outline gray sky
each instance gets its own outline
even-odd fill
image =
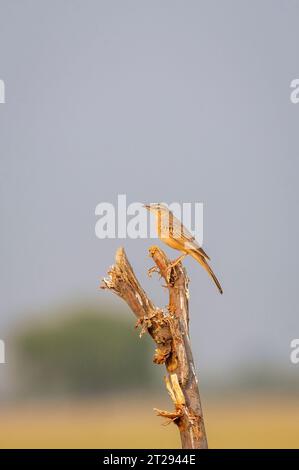
[[[129,257],[144,285],[158,302],[167,303],[156,280],[148,280],[144,272],[152,265],[147,256],[148,240],[98,240],[94,233],[96,205],[102,201],[116,202],[117,194],[126,193],[128,201],[198,201],[204,203],[204,247],[211,257],[213,269],[223,284],[224,295],[220,296],[204,271],[191,259],[185,262],[191,278],[191,331],[198,364],[210,370],[220,371],[249,360],[274,360],[283,367],[289,368],[289,342],[299,336],[298,303],[298,137],[299,105],[290,103],[290,81],[299,77],[298,48],[298,1],[82,1],[1,1],[0,30],[0,77],[6,84],[6,103],[0,105],[1,210],[1,307],[0,326],[3,330],[32,310],[82,296],[92,296],[100,305],[110,294],[96,291],[98,280],[112,262],[115,250],[120,243],[126,247]],[[178,254],[169,249],[170,257]]]

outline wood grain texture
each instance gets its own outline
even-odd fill
[[[156,348],[153,361],[158,364],[165,364],[168,373],[165,379],[166,388],[174,404],[174,411],[167,411],[156,409],[157,414],[176,424],[179,430],[183,449],[207,449],[207,440],[198,385],[189,337],[189,308],[188,301],[189,295],[187,274],[181,263],[171,268],[171,262],[160,248],[153,245],[149,250],[150,255],[156,264],[149,272],[158,272],[165,282],[169,293],[169,303],[166,310],[156,307],[144,291],[135,275],[123,248],[119,248],[116,253],[115,263],[108,272],[108,277],[103,279],[103,288],[111,290],[127,303],[137,318],[137,326],[141,326],[141,334],[147,331],[156,343]]]

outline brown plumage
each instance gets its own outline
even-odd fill
[[[171,264],[174,266],[186,256],[189,255],[193,257],[208,273],[215,283],[221,294],[223,293],[220,283],[209,265],[207,261],[211,259],[208,256],[198,243],[195,238],[173,214],[167,207],[161,204],[144,205],[148,210],[154,213],[156,217],[157,229],[158,235],[161,240],[169,246],[182,252],[183,254]]]

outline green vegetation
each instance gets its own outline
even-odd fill
[[[19,390],[22,394],[45,395],[49,396],[65,394],[70,395],[80,395],[129,389],[139,387],[147,387],[153,383],[153,368],[151,357],[153,346],[149,338],[145,336],[140,340],[138,334],[134,328],[134,319],[125,312],[116,313],[107,306],[104,312],[99,312],[94,308],[77,308],[72,311],[50,315],[51,320],[42,321],[24,328],[16,334],[13,342]]]

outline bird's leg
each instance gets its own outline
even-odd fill
[[[148,270],[148,276],[151,277],[154,272],[159,272],[159,270],[157,266],[154,266]]]
[[[172,262],[168,265],[167,270],[169,270],[173,268],[185,258],[188,254],[189,253],[185,253],[179,257]]]

